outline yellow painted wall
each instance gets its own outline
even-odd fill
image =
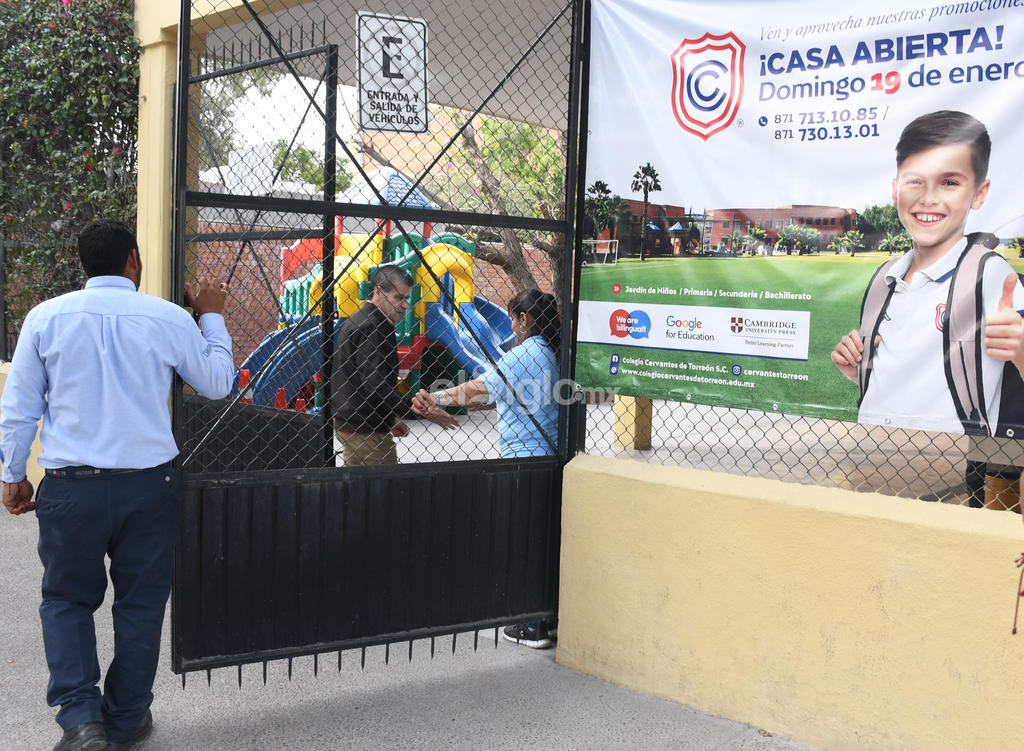
[[[138,209],[137,232],[144,269],[141,291],[165,298],[170,298],[170,266],[173,199],[172,176],[174,85],[177,75],[177,29],[180,4],[166,0],[135,0],[135,32],[142,48],[140,58],[138,172]],[[209,30],[250,16],[240,0],[209,0],[193,8],[193,18],[203,14],[202,28]],[[256,0],[249,3],[257,13],[270,12],[302,4],[293,0]]]
[[[1020,515],[637,463],[629,460],[579,456],[567,466],[564,483],[558,661],[638,690],[761,727],[832,751],[847,749],[1021,749],[1024,736],[1018,717],[1024,690],[1024,634],[1010,635],[1018,573],[1013,562],[1024,546]]]
[[[27,477],[33,485],[33,487],[38,488],[39,483],[43,476],[43,470],[37,463],[37,458],[40,451],[40,446],[38,438],[33,443],[31,450],[30,457],[26,467]],[[10,369],[10,362],[0,362],[0,394],[2,394]],[[1,508],[0,513],[4,513]]]

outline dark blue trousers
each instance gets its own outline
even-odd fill
[[[40,533],[38,552],[44,567],[40,612],[46,656],[50,672],[47,699],[49,706],[60,706],[56,721],[65,730],[85,722],[103,721],[110,742],[126,741],[145,715],[152,701],[152,687],[158,662],[163,616],[171,585],[173,553],[178,506],[178,479],[169,466],[129,473],[105,473],[92,476],[44,477],[37,494],[36,509]],[[100,677],[93,615],[104,599],[107,584],[105,557],[109,557],[114,596],[112,611],[116,653],[107,670],[102,695],[98,687]]]

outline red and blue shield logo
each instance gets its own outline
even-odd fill
[[[683,129],[705,140],[730,126],[736,117],[742,98],[744,86],[743,66],[746,47],[733,32],[722,35],[705,34],[698,39],[685,39],[671,55],[673,67],[672,104],[676,120]]]

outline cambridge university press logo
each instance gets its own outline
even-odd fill
[[[734,333],[738,334],[742,332],[744,328],[743,323],[743,316],[733,316],[730,320],[730,330]]]
[[[705,140],[730,126],[736,117],[743,94],[744,82],[743,70],[745,46],[733,32],[720,35],[705,34],[697,39],[685,39],[671,55],[673,69],[672,100],[673,112],[678,123],[683,129]]]

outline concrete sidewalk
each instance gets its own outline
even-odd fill
[[[753,727],[704,714],[661,699],[641,695],[555,663],[553,650],[535,651],[500,640],[495,649],[493,631],[481,632],[477,652],[471,635],[459,635],[453,655],[450,638],[437,639],[432,660],[429,641],[416,641],[410,663],[407,645],[392,648],[387,666],[384,647],[368,649],[363,670],[358,651],[344,652],[339,673],[336,653],[319,658],[319,674],[314,677],[312,657],[295,659],[289,681],[287,661],[269,663],[264,687],[261,664],[244,667],[239,689],[237,669],[214,670],[208,686],[205,673],[188,674],[185,689],[169,667],[169,632],[167,626],[153,708],[156,729],[145,747],[148,751],[281,749],[309,751],[343,749],[444,749],[573,750],[628,749],[692,751],[814,751],[809,746],[771,735]],[[9,751],[49,750],[60,737],[53,710],[45,705],[46,672],[38,614],[41,567],[35,549],[37,530],[34,514],[15,518],[0,511],[0,664],[3,706],[0,716],[0,747]],[[104,666],[112,652],[109,599],[97,614],[100,660]]]

